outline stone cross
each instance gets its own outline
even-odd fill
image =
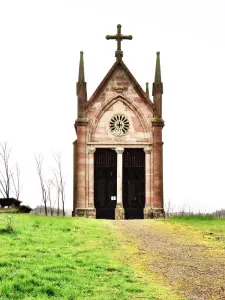
[[[123,56],[123,52],[121,50],[121,42],[124,38],[125,39],[131,40],[132,39],[132,35],[122,35],[121,32],[121,27],[122,27],[119,23],[117,26],[117,34],[115,35],[106,35],[106,39],[108,40],[111,39],[115,39],[117,42],[117,46],[116,57]]]

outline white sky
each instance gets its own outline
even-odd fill
[[[12,163],[19,162],[23,187],[21,198],[22,202],[33,207],[40,203],[41,193],[33,153],[42,153],[44,157],[45,171],[46,177],[50,176],[49,167],[54,165],[51,155],[53,149],[62,153],[63,165],[67,180],[66,208],[72,209],[72,143],[75,138],[74,121],[76,117],[76,86],[80,50],[84,51],[85,74],[89,98],[115,61],[114,53],[116,48],[116,43],[105,39],[105,34],[116,34],[116,24],[122,24],[122,34],[133,34],[133,40],[121,42],[125,63],[142,87],[145,88],[145,82],[149,81],[151,86],[154,76],[156,50],[161,52],[162,79],[164,84],[163,107],[163,117],[166,125],[163,130],[164,150],[164,199],[173,203],[178,210],[187,204],[196,210],[207,211],[225,208],[225,180],[224,176],[225,162],[224,119],[225,97],[224,83],[225,77],[225,2],[221,0],[186,0],[128,1],[116,0],[112,1],[26,0],[0,0],[0,141],[7,141],[12,151]]]

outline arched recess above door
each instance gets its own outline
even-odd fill
[[[99,122],[102,118],[105,113],[110,110],[110,108],[114,106],[117,102],[121,102],[131,110],[137,119],[140,124],[141,124],[142,130],[145,134],[149,133],[151,131],[151,127],[148,124],[143,114],[135,103],[131,100],[123,95],[117,95],[117,96],[110,99],[98,110],[93,119],[90,123],[90,129],[88,139],[89,142],[92,142]],[[120,111],[117,112],[126,114],[126,112]]]

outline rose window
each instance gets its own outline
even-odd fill
[[[125,116],[121,114],[116,114],[118,115],[113,116],[110,121],[109,126],[112,133],[113,134],[117,136],[121,136],[125,135],[128,131],[130,125],[128,120]]]

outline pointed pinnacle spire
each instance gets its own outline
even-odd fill
[[[83,51],[80,51],[80,63],[79,68],[78,81],[79,83],[84,82],[85,82],[84,67],[83,55]]]
[[[161,83],[161,75],[160,60],[160,52],[156,52],[157,56],[156,61],[155,76],[155,82]]]
[[[149,98],[149,82],[146,82],[146,93],[148,100]]]
[[[160,57],[160,52],[156,52],[157,57],[156,59],[155,76],[154,82],[153,84],[152,95],[154,96],[156,93],[163,94],[163,84],[161,80],[161,74]]]
[[[83,51],[80,51],[80,61],[79,68],[78,81],[76,85],[76,91],[78,98],[78,118],[84,118],[85,112],[85,104],[87,100],[87,92],[85,79],[84,72],[84,66],[83,55]]]

